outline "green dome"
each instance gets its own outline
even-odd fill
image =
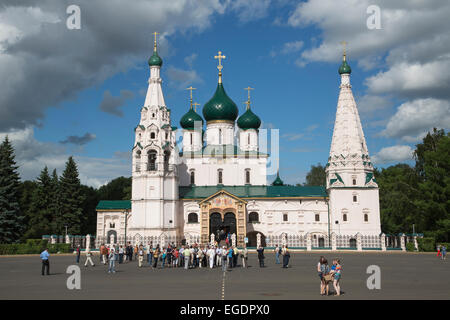
[[[198,115],[192,108],[181,118],[180,123],[180,124],[183,129],[193,130],[194,129],[195,121],[201,121],[203,127],[203,120],[200,115]]]
[[[260,118],[255,114],[252,112],[250,108],[248,108],[245,113],[240,116],[237,121],[237,123],[238,127],[244,130],[251,129],[259,129],[261,122]]]
[[[349,74],[351,73],[351,69],[346,60],[343,60],[343,61],[340,67],[339,68],[339,74]]]
[[[273,181],[272,185],[275,186],[283,186],[284,184],[284,183],[279,176],[279,172],[277,172],[277,176],[275,180]]]
[[[222,120],[235,121],[238,116],[239,111],[236,105],[227,95],[222,84],[223,83],[219,83],[213,97],[204,105],[203,110],[203,115],[206,121]]]
[[[157,66],[161,67],[163,63],[162,59],[159,56],[156,50],[152,53],[154,54],[149,58],[148,62],[149,66]]]

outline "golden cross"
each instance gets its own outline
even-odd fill
[[[153,32],[152,34],[154,35],[154,48],[156,51],[157,43],[157,35],[161,34],[157,32]]]
[[[196,107],[200,105],[201,104],[194,102],[196,103],[191,104],[194,106],[194,110],[196,113]]]
[[[194,89],[191,85],[188,89],[187,87],[186,90],[190,90],[190,98],[192,102],[193,97],[192,93],[194,92],[192,91],[197,89],[195,87]]]
[[[248,101],[250,101],[250,90],[254,90],[254,88],[252,88],[249,86],[246,88],[243,89],[248,91]]]
[[[250,107],[250,101],[248,100],[243,103],[246,104],[246,109],[247,111]]]
[[[218,51],[218,55],[216,56],[214,56],[214,58],[219,60],[219,64],[217,68],[218,68],[218,69],[220,73],[223,67],[221,63],[221,60],[227,58],[224,55],[223,56],[221,51]]]
[[[349,43],[345,41],[341,41],[340,43],[343,47],[343,55],[345,58],[346,54],[346,45]]]

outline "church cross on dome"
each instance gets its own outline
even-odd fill
[[[157,49],[157,35],[161,34],[157,32],[156,32],[151,33],[154,35],[154,51],[158,50]]]
[[[346,58],[346,47],[348,43],[349,42],[343,41],[340,42],[340,43],[343,47],[343,59],[345,62]]]
[[[188,89],[187,87],[186,90],[190,90],[190,107],[192,110],[193,102],[193,90],[196,90],[196,88],[193,88],[191,85]]]
[[[223,53],[220,51],[218,51],[218,55],[214,56],[214,59],[218,59],[218,64],[217,68],[219,71],[219,83],[222,83],[222,74],[221,69],[222,71],[223,67],[221,63],[222,59],[224,59],[227,57],[221,54]]]
[[[249,86],[246,88],[243,89],[248,91],[248,100],[244,103],[247,105],[247,109],[251,108],[250,107],[250,91],[255,89],[253,88],[252,88]]]
[[[200,105],[200,104],[196,102],[192,104],[194,106],[194,110],[196,113],[196,107]]]

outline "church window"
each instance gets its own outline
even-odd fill
[[[368,214],[364,214],[364,222],[368,222]]]
[[[288,215],[289,214],[285,213],[283,215],[283,221],[286,222],[288,221]]]
[[[151,139],[155,139],[155,135],[156,136],[154,132],[151,132],[150,137]]]
[[[347,222],[347,214],[343,214],[343,221],[346,222]]]
[[[318,222],[320,221],[320,215],[319,214],[315,214],[315,221]]]
[[[168,133],[166,131],[165,135],[165,139],[168,140]]]
[[[250,133],[248,133],[247,138],[248,138],[248,142],[247,142],[249,146],[250,144]]]
[[[356,176],[352,176],[352,181],[353,185],[356,185],[357,183]]]
[[[193,136],[191,132],[190,135],[190,145],[193,145]]]
[[[193,213],[189,213],[188,218],[188,223],[198,223],[198,217],[197,213],[191,212]]]
[[[250,171],[251,170],[247,169],[245,171],[245,182],[246,184],[250,184],[251,183],[250,180]]]
[[[220,168],[218,171],[218,184],[222,184],[223,182],[223,172]]]
[[[353,202],[355,202],[356,204],[357,200],[357,195],[353,195]]]
[[[135,157],[136,159],[136,172],[140,172],[140,166],[141,152],[139,149],[136,153]]]
[[[155,118],[155,113],[152,113],[152,118]]]
[[[249,215],[249,222],[259,222],[259,216],[257,212],[251,212]]]
[[[219,145],[223,144],[222,143],[222,131],[223,130],[219,129]]]
[[[193,185],[195,184],[195,172],[193,169],[190,173],[190,184]]]
[[[169,151],[164,151],[164,169],[167,171],[169,169],[169,165],[170,153]]]
[[[154,150],[149,150],[148,153],[148,171],[153,171],[157,170],[156,166],[156,162],[157,152]]]
[[[110,228],[115,228],[115,223],[110,223]]]

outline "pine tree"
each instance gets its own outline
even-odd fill
[[[40,176],[37,179],[37,187],[34,189],[28,214],[30,218],[28,231],[26,233],[26,238],[40,238],[43,234],[52,234],[52,225],[53,215],[51,208],[53,200],[52,197],[52,181],[46,166],[41,172]]]
[[[23,227],[22,225],[23,219],[20,209],[20,178],[18,172],[17,173],[18,166],[16,166],[14,150],[7,136],[0,146],[0,243],[10,243],[17,242],[20,238]]]
[[[52,200],[50,206],[50,210],[52,217],[51,224],[52,234],[62,234],[63,229],[63,225],[60,208],[60,192],[59,179],[57,174],[56,169],[54,169],[52,175],[50,183],[51,187],[51,198]]]
[[[83,205],[84,199],[78,174],[78,170],[75,162],[72,157],[69,157],[64,171],[60,180],[60,202],[61,222],[63,227],[67,225],[69,234],[80,234],[81,228],[83,221]]]

